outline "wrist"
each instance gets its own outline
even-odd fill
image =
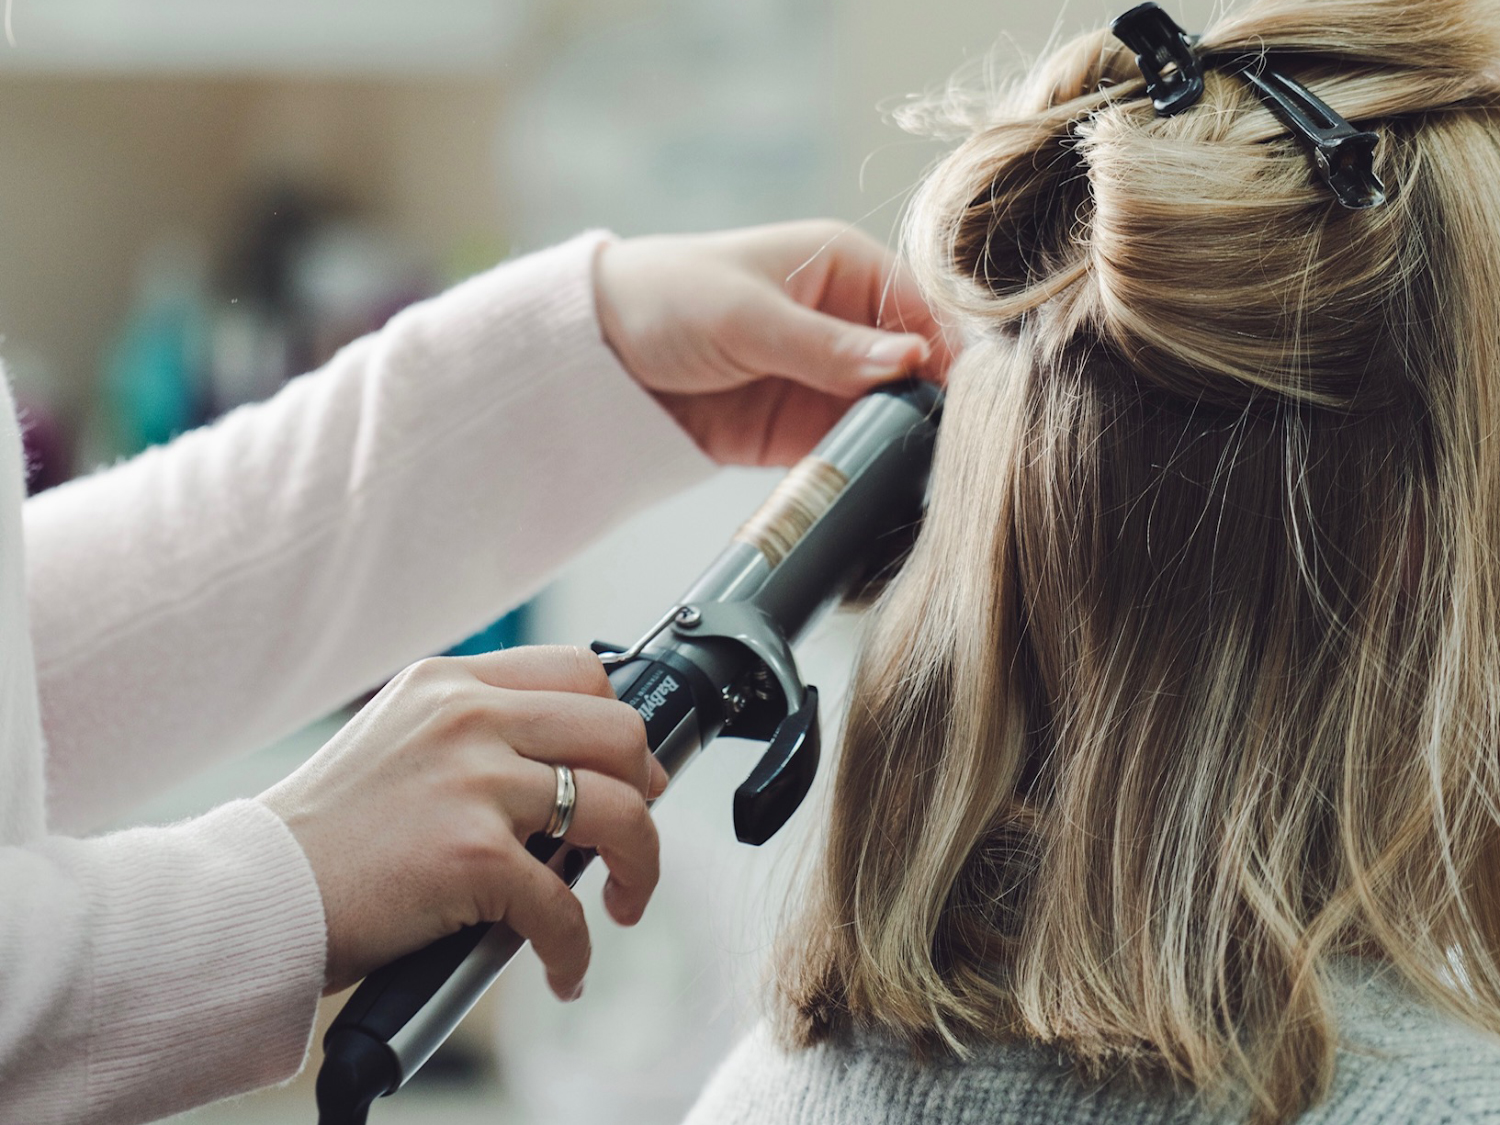
[[[612,235],[601,240],[595,249],[591,263],[591,282],[597,319],[601,338],[624,370],[637,384],[650,391],[632,364],[622,343],[625,338],[625,329],[617,306],[615,277],[609,272],[609,264],[606,260],[622,241]]]

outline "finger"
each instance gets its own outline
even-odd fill
[[[574,775],[576,789],[573,818],[565,837],[570,844],[596,849],[611,872],[605,890],[605,904],[612,917],[622,925],[633,925],[640,917],[659,879],[659,843],[656,829],[641,793],[612,777],[586,770],[577,770]],[[519,841],[545,829],[552,816],[556,801],[555,773],[548,769],[545,778],[519,786],[521,802],[514,823]]]
[[[524,646],[453,659],[477,679],[492,686],[520,691],[551,691],[579,693],[612,700],[616,698],[603,665],[596,654],[587,649],[571,646]]]
[[[893,333],[920,335],[929,342],[931,352],[916,371],[923,377],[940,383],[952,361],[954,349],[922,293],[897,256],[866,233],[850,226],[818,221],[791,225],[793,243],[800,237],[802,259],[793,265],[786,284],[787,293],[800,303],[842,320],[882,328]]]
[[[556,874],[530,855],[518,841],[505,849],[502,863],[495,864],[492,913],[529,941],[545,966],[550,987],[563,1000],[577,999],[590,958],[590,941],[582,907],[576,896]]]
[[[781,377],[837,397],[852,398],[869,391],[876,385],[916,370],[930,359],[932,347],[921,335],[889,333],[800,306],[768,286],[762,306],[748,310],[724,330],[723,342],[726,353],[752,377]]]
[[[917,332],[927,341],[927,359],[922,360],[912,374],[943,387],[948,382],[948,370],[952,365],[957,349],[955,336],[939,324],[921,293],[910,281],[897,276],[886,294],[886,301],[880,313],[880,324],[888,329],[898,327],[905,332]]]
[[[920,290],[900,265],[887,257],[880,263],[851,261],[846,258],[836,258],[826,289],[816,307],[825,314],[853,321],[862,320],[891,332],[912,333],[921,337],[930,345],[914,373],[933,381],[941,381],[953,359],[953,352],[946,333],[935,317]]]
[[[941,330],[924,297],[893,252],[858,228],[847,227],[831,240],[825,242],[806,270],[808,291],[798,292],[795,277],[789,283],[789,292],[801,302],[839,318],[898,332],[916,333],[934,341],[941,337]]]
[[[575,776],[577,791],[574,817],[566,837],[570,844],[596,849],[611,873],[604,889],[604,902],[612,918],[621,925],[634,925],[641,917],[659,879],[659,841],[656,828],[642,797],[628,786],[603,775],[580,770]]]
[[[649,794],[658,780],[648,747],[644,722],[633,708],[614,699],[552,691],[501,691],[490,694],[494,731],[519,754],[536,762],[565,764],[575,769],[588,769],[612,776],[634,787],[640,794]]]

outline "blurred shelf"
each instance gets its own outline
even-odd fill
[[[12,24],[17,44],[13,49],[0,41],[0,72],[79,74],[319,74],[379,76],[492,75],[523,37],[532,7],[530,0],[368,0],[355,5],[343,0],[45,0],[13,0]]]

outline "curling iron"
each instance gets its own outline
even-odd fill
[[[762,845],[786,823],[813,785],[820,755],[819,692],[802,681],[791,648],[820,616],[895,554],[921,518],[942,395],[929,384],[910,381],[875,391],[856,403],[810,455],[797,464],[690,589],[642,638],[625,650],[596,645],[618,697],[642,714],[651,750],[672,780],[720,733],[769,743],[763,757],[734,795],[732,814],[738,840]],[[321,1125],[364,1125],[370,1103],[399,1089],[426,1062],[525,943],[505,922],[472,925],[375,971],[358,987],[328,1030],[316,1090]],[[572,887],[594,857],[593,852],[538,834],[526,846]]]

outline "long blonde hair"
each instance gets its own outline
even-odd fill
[[[1308,153],[1235,76],[1209,70],[1204,100],[1189,113],[1158,119],[1129,50],[1102,31],[1062,46],[1003,96],[964,104],[966,139],[924,183],[909,217],[909,256],[932,297],[974,340],[952,373],[928,516],[912,555],[874,609],[851,700],[824,857],[807,906],[785,942],[779,981],[791,1040],[806,1045],[863,1025],[939,1051],[1016,1038],[1060,1044],[1081,1064],[1165,1075],[1204,1091],[1245,1090],[1256,1121],[1285,1123],[1329,1089],[1337,1039],[1328,981],[1333,959],[1350,954],[1384,961],[1422,997],[1474,1025],[1500,1032],[1500,12],[1481,0],[1258,0],[1207,30],[1204,51],[1265,52],[1346,117],[1381,134],[1377,166],[1391,199],[1372,211],[1343,210],[1314,172]]]

